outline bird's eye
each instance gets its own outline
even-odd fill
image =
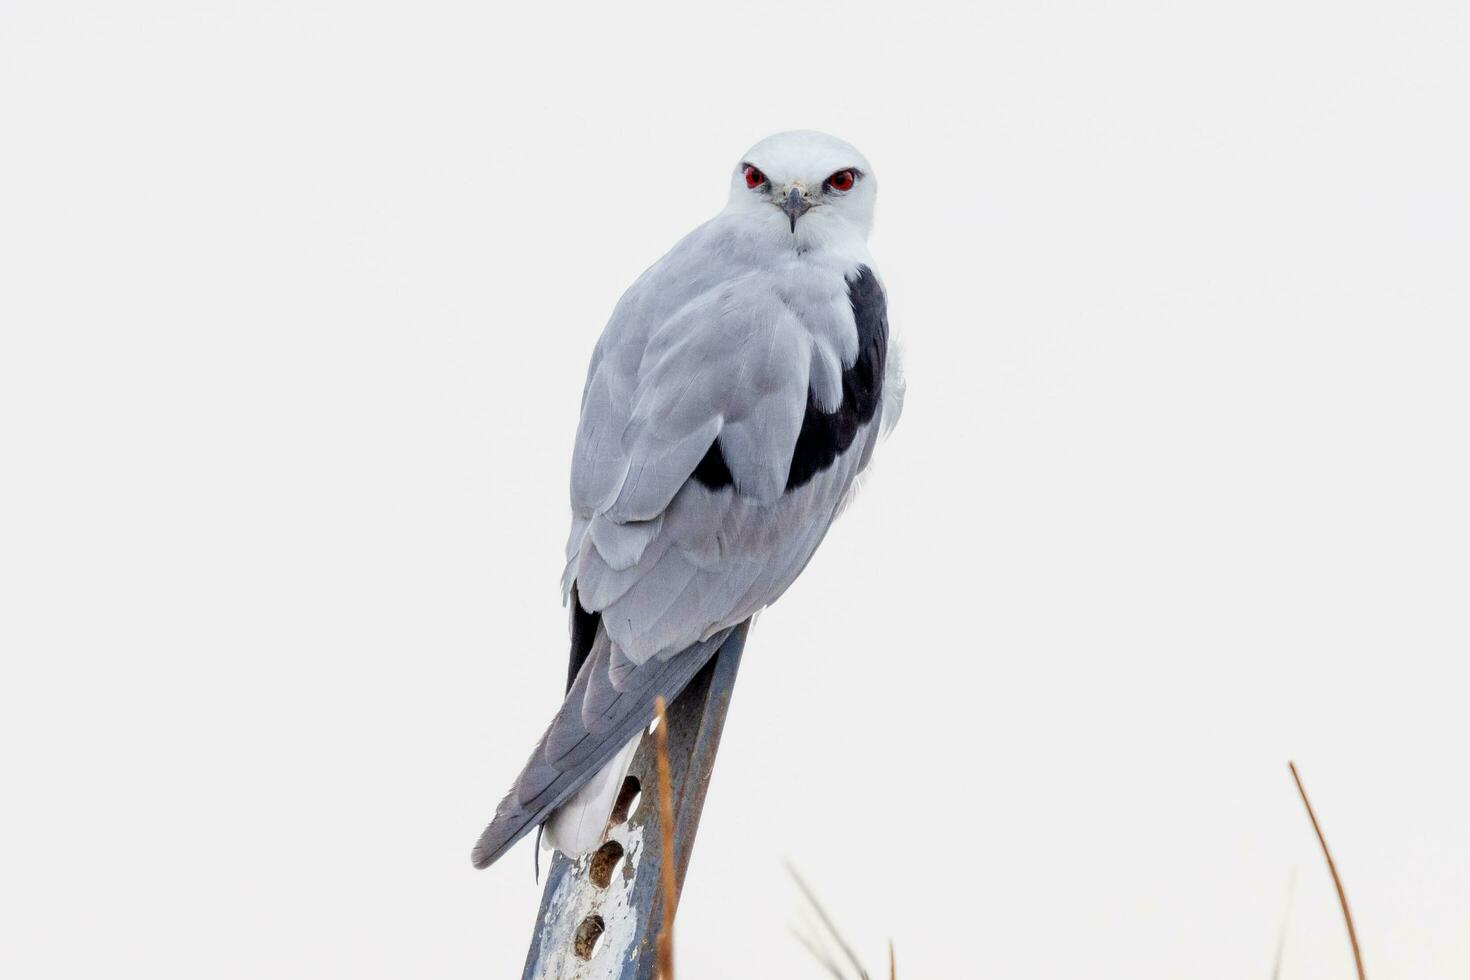
[[[828,189],[843,192],[851,190],[855,183],[857,173],[849,168],[832,174],[825,182]]]
[[[754,166],[747,164],[744,169],[744,176],[748,188],[754,189],[766,183],[766,176]]]

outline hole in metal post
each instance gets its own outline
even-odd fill
[[[616,825],[627,822],[636,811],[640,796],[641,787],[638,779],[631,775],[626,777],[613,808],[610,818],[610,825]]]
[[[598,888],[606,888],[610,885],[614,871],[624,855],[624,848],[617,840],[608,840],[593,855],[590,863],[589,877]]]
[[[585,918],[579,926],[574,937],[574,954],[583,960],[590,960],[596,952],[605,929],[605,923],[601,916],[593,914]]]

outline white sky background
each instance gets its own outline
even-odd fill
[[[0,645],[2,974],[19,977],[516,977],[539,899],[525,843],[487,874],[471,871],[467,851],[560,698],[567,639],[559,595],[569,449],[589,350],[621,290],[679,236],[720,208],[738,154],[767,132],[806,125],[848,137],[870,157],[881,184],[875,247],[907,354],[911,399],[871,481],[802,578],[752,634],[679,919],[680,977],[820,976],[786,931],[799,906],[781,859],[800,865],[873,966],[893,936],[903,977],[1268,977],[1292,867],[1298,872],[1283,978],[1342,978],[1352,971],[1335,895],[1284,764],[1298,760],[1344,874],[1373,979],[1470,976],[1470,786],[1466,758],[1470,572],[1470,16],[1462,3],[1182,3],[637,5],[5,2],[0,17]]]

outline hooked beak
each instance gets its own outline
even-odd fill
[[[812,205],[803,196],[800,190],[796,187],[792,187],[785,198],[777,206],[788,216],[792,233],[795,233],[797,219],[811,209]]]

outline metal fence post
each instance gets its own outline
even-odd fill
[[[522,980],[652,980],[655,964],[655,941],[662,915],[661,861],[656,768],[652,739],[645,736],[634,758],[619,806],[625,810],[637,793],[636,810],[621,824],[616,809],[609,841],[600,850],[575,861],[558,854],[551,864]],[[668,745],[674,815],[675,878],[681,891],[748,629],[748,621],[733,630],[718,652],[667,709]]]

